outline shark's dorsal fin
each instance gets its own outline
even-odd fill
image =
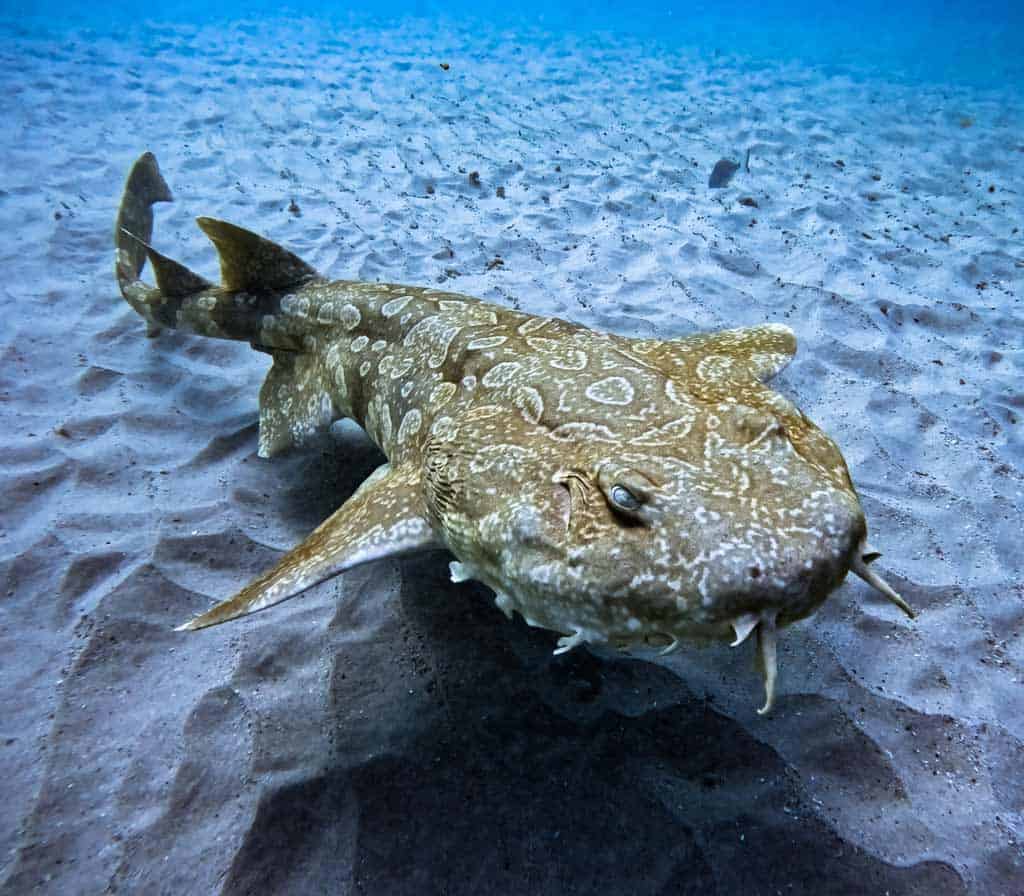
[[[302,592],[352,567],[381,558],[441,547],[425,517],[418,471],[413,468],[393,469],[386,463],[369,477],[352,497],[298,546],[283,557],[276,566],[249,584],[236,595],[182,626],[177,630],[192,630],[214,625],[270,607]]]
[[[219,254],[223,287],[231,291],[244,291],[259,292],[286,289],[319,276],[317,271],[293,253],[255,233],[221,220],[200,216],[196,222],[214,244]]]
[[[796,337],[792,330],[784,325],[771,323],[745,328],[729,329],[668,340],[632,340],[629,348],[667,375],[685,382],[693,379],[700,360],[714,356],[723,356],[737,363],[743,371],[765,383],[784,369],[796,353]]]
[[[152,267],[158,288],[163,295],[170,298],[182,298],[212,287],[213,284],[180,263],[163,255],[142,239],[125,229],[124,233],[144,249]]]
[[[157,286],[164,295],[173,298],[181,298],[211,288],[213,284],[180,263],[163,255],[151,247],[147,246],[147,255],[153,270]]]

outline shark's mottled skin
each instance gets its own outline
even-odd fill
[[[622,338],[557,319],[527,315],[460,295],[424,288],[326,279],[285,249],[223,221],[198,220],[221,254],[222,284],[216,287],[151,248],[152,203],[171,199],[153,155],[141,156],[128,178],[116,229],[117,275],[124,297],[149,323],[151,332],[174,326],[209,336],[245,340],[274,357],[260,395],[259,455],[266,457],[300,443],[344,416],[360,423],[389,459],[347,502],[269,572],[182,628],[199,629],[273,605],[357,564],[416,550],[446,548],[454,555],[453,580],[478,579],[493,589],[500,609],[562,634],[556,653],[586,643],[675,648],[682,639],[730,638],[737,645],[756,631],[769,709],[774,695],[776,629],[811,614],[852,569],[909,613],[907,605],[866,565],[879,555],[867,546],[864,515],[840,451],[797,407],[765,384],[796,352],[793,332],[777,323],[665,341]],[[155,289],[138,280],[147,257],[158,281]]]

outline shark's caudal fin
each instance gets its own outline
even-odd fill
[[[329,375],[315,353],[305,353],[301,332],[293,332],[281,310],[281,296],[319,277],[316,271],[289,251],[249,231],[213,218],[200,218],[197,223],[214,244],[220,257],[222,284],[218,287],[152,248],[153,203],[171,201],[171,193],[151,152],[137,159],[127,179],[115,229],[116,275],[123,297],[149,323],[151,334],[163,327],[181,328],[209,336],[245,340],[272,354],[274,361],[260,394],[260,455],[266,456],[303,439],[338,416],[330,398]],[[441,547],[425,517],[418,471],[382,467],[338,510],[281,561],[234,596],[180,627],[184,631],[214,625],[272,606],[354,566],[385,557]],[[140,276],[147,259],[153,268],[156,287],[141,282]]]
[[[153,154],[146,152],[135,162],[127,178],[115,227],[116,275],[123,296],[148,323],[151,335],[164,327],[185,329],[208,336],[249,341],[270,348],[293,350],[301,347],[283,330],[272,328],[268,335],[265,321],[278,315],[281,293],[319,277],[315,270],[288,250],[248,230],[211,218],[197,218],[197,223],[214,244],[220,257],[222,282],[219,287],[152,248],[153,204],[173,199]],[[156,288],[139,279],[147,258],[153,268]],[[238,293],[246,293],[244,301],[237,299]]]
[[[260,393],[260,456],[267,457],[300,443],[331,424],[340,415],[331,400],[331,377],[316,354],[305,354],[301,335],[282,319],[281,295],[318,278],[317,271],[288,250],[252,232],[223,221],[205,217],[196,221],[218,251],[222,283],[218,286],[152,248],[153,204],[173,200],[153,153],[145,153],[135,162],[127,178],[115,228],[116,274],[123,297],[147,322],[149,335],[156,335],[163,328],[178,328],[213,337],[244,340],[273,355],[274,363]],[[148,259],[157,285],[153,287],[139,279]]]
[[[152,237],[153,225],[153,203],[170,202],[173,198],[152,153],[147,152],[137,159],[127,178],[115,225],[115,274],[122,294],[131,306],[147,320],[149,335],[155,335],[161,329],[148,312],[149,302],[155,290],[138,280],[147,258],[147,247]]]
[[[424,516],[418,472],[404,469],[393,470],[387,463],[374,473],[346,503],[276,565],[232,597],[177,629],[194,630],[214,625],[267,608],[290,598],[352,567],[382,558],[441,547]]]
[[[153,227],[152,204],[159,202],[171,202],[173,198],[152,153],[147,152],[138,158],[128,176],[115,225],[116,265],[116,274],[121,287],[136,281],[146,260],[144,245],[151,240]],[[129,234],[138,239],[131,239]]]

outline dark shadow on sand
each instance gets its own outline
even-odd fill
[[[223,892],[352,892],[366,894],[581,894],[599,892],[642,894],[839,894],[866,892],[898,894],[962,893],[965,885],[951,866],[931,861],[904,868],[886,863],[846,841],[812,810],[796,776],[777,754],[658,665],[632,659],[600,658],[582,650],[554,659],[551,634],[503,621],[481,588],[457,588],[447,581],[445,563],[434,555],[403,565],[402,622],[389,632],[395,672],[409,698],[370,700],[364,720],[383,740],[367,752],[350,751],[353,701],[392,687],[386,671],[339,654],[333,664],[330,706],[338,721],[338,754],[321,774],[265,794]],[[374,705],[402,713],[393,720],[374,712]]]

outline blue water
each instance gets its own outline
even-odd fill
[[[388,0],[371,4],[308,3],[283,5],[265,0],[251,3],[155,2],[140,13],[138,3],[123,0],[99,4],[3,1],[0,5],[0,21],[34,30],[58,31],[71,27],[86,27],[103,33],[150,23],[204,24],[242,19],[311,18],[322,22],[324,28],[341,27],[351,22],[388,24],[411,17],[433,23],[442,31],[447,22],[475,21],[490,27],[542,29],[562,33],[642,36],[659,44],[702,49],[727,56],[741,55],[771,62],[801,62],[833,70],[850,65],[879,77],[993,86],[1024,82],[1024,4],[1019,0],[956,0],[952,2],[861,0],[848,4],[824,4],[813,0],[670,3],[569,0],[556,5],[537,0],[509,4],[503,0],[440,2],[433,0]]]

